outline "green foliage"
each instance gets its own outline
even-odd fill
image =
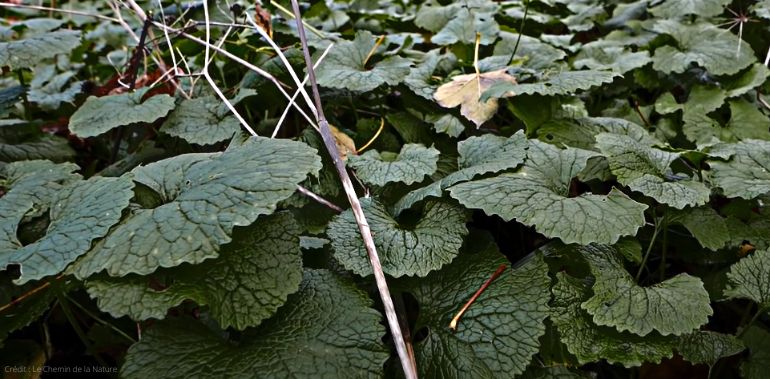
[[[133,7],[112,8],[110,2],[59,0],[50,12],[28,3],[0,6],[0,362],[9,366],[93,361],[119,369],[122,377],[403,377],[361,231],[368,227],[421,378],[644,377],[699,365],[713,377],[764,378],[770,361],[770,69],[763,63],[770,39],[770,1],[684,0],[348,1],[300,2],[324,113],[335,129],[332,141],[320,137],[314,112],[294,80],[307,74],[296,22],[284,2],[216,1],[201,2],[135,1],[157,23],[144,25]],[[249,17],[261,23],[291,68],[250,24]],[[367,226],[359,225],[347,201],[359,197]],[[336,166],[349,170],[353,184],[340,182]],[[21,345],[43,353],[22,360]]]

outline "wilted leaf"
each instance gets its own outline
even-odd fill
[[[479,75],[473,74],[458,75],[452,78],[452,81],[444,84],[437,89],[434,95],[434,99],[443,107],[448,108],[453,108],[459,105],[461,106],[461,114],[475,123],[477,127],[493,117],[498,108],[498,103],[497,99],[493,98],[482,101],[480,95],[496,83],[508,83],[512,85],[517,84],[514,77],[506,73],[506,69],[494,71],[483,73]]]

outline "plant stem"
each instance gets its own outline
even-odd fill
[[[465,304],[460,310],[453,318],[450,323],[449,328],[453,331],[457,331],[457,325],[459,321],[462,316],[467,310],[484,291],[488,288],[490,284],[502,274],[507,267],[507,264],[501,264],[497,269],[482,285],[474,294]]]
[[[24,107],[24,117],[26,121],[31,121],[31,109],[27,94],[27,87],[24,79],[22,70],[18,69],[20,70],[16,70],[18,80],[23,89],[21,96]]]
[[[654,230],[653,235],[649,243],[648,247],[635,277],[635,281],[638,283],[642,273],[645,267],[650,254],[653,247],[661,226],[663,220],[655,220],[655,226]],[[654,218],[654,210],[653,212],[653,220]]]
[[[115,326],[107,322],[100,318],[70,297],[65,294],[66,299],[77,307],[87,315],[99,323],[108,327],[124,338],[131,342],[132,344],[137,342],[137,340],[133,338]]]
[[[305,62],[315,104],[317,121],[320,128],[320,133],[326,148],[336,168],[352,210],[367,251],[390,330],[406,379],[417,379],[416,365],[414,356],[410,354],[405,342],[383,270],[379,259],[370,228],[350,178],[336,146],[336,143],[324,114],[315,74],[299,7],[297,0],[292,0],[292,7],[297,23],[297,28],[302,47]]]
[[[736,336],[736,337],[741,338],[745,333],[753,324],[759,317],[761,315],[766,311],[766,309],[762,307],[758,307],[757,311],[756,312],[747,324],[742,329]]]
[[[523,34],[524,25],[528,14],[528,10],[530,2],[529,0],[526,0],[525,8],[523,17],[519,27],[518,34],[518,36],[512,52],[511,57],[508,62],[514,61],[513,60],[518,49],[522,34]]]
[[[107,366],[106,362],[97,354],[78,322],[69,306],[66,294],[63,293],[61,289],[57,288],[56,291],[56,295],[59,301],[62,310],[77,335],[86,348],[87,352],[93,356],[97,361],[97,362],[103,366]]]
[[[660,281],[665,280],[666,266],[666,261],[668,241],[668,222],[665,211],[664,212],[662,222],[663,236],[661,257],[661,261],[659,271],[660,269]]]

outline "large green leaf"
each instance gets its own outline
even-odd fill
[[[587,44],[582,47],[573,64],[577,68],[586,68],[592,70],[610,70],[622,74],[648,64],[651,60],[649,52],[645,51],[640,51],[634,52],[630,50],[625,46],[619,45],[609,45],[603,41],[598,41]]]
[[[499,26],[495,20],[494,16],[500,6],[489,0],[471,0],[462,2],[454,2],[444,6],[432,2],[421,6],[416,15],[415,25],[435,33],[431,38],[431,42],[440,45],[450,45],[458,42],[468,44],[474,44],[476,37],[476,33],[480,33],[480,43],[484,45],[493,43],[497,38],[499,31]]]
[[[746,140],[732,146],[734,154],[727,162],[714,160],[709,162],[711,169],[710,177],[715,185],[721,188],[727,197],[738,197],[746,199],[751,199],[770,192],[770,141]]]
[[[71,83],[65,90],[65,87],[75,75],[75,72],[71,71],[56,74],[56,67],[53,65],[47,65],[35,70],[35,75],[30,84],[30,88],[28,94],[28,101],[37,103],[40,108],[47,111],[51,111],[57,109],[62,102],[71,103],[74,101],[76,95],[80,93],[83,82],[77,82]]]
[[[628,136],[603,133],[596,137],[597,145],[609,161],[609,167],[620,183],[626,185],[633,190],[640,192],[655,199],[660,203],[667,204],[677,209],[681,209],[687,206],[696,206],[704,204],[709,200],[710,190],[706,185],[691,178],[686,175],[682,178],[675,176],[670,167],[671,163],[678,159],[681,154],[664,151],[638,142],[633,138]]]
[[[742,339],[750,352],[749,357],[741,365],[741,371],[742,377],[749,379],[764,379],[767,375],[767,369],[770,365],[770,331],[764,328],[755,325],[750,327],[744,334]]]
[[[676,18],[688,15],[696,15],[700,17],[709,17],[716,16],[722,13],[726,5],[730,4],[730,0],[665,0],[662,4],[658,5],[651,9],[651,13],[662,18]]]
[[[487,173],[493,173],[516,167],[524,161],[526,155],[527,141],[524,132],[520,131],[508,138],[485,134],[481,136],[471,137],[458,143],[458,171],[454,172],[435,182],[412,191],[401,198],[394,207],[396,215],[427,197],[441,197],[444,189],[454,184],[473,179],[475,176]]]
[[[759,304],[762,309],[770,309],[770,251],[766,250],[757,250],[752,254],[743,258],[738,262],[731,266],[730,270],[727,275],[728,281],[728,285],[723,294],[730,298],[742,298],[749,299]]]
[[[383,152],[372,150],[357,156],[350,156],[346,164],[356,170],[357,175],[364,183],[379,186],[394,182],[401,182],[408,185],[421,181],[427,176],[431,175],[436,171],[439,154],[438,150],[432,147],[428,148],[419,144],[404,144],[399,153]]]
[[[587,160],[597,154],[586,150],[568,148],[563,150],[536,140],[530,140],[525,165],[518,172],[503,174],[496,177],[457,184],[449,189],[451,196],[467,207],[481,209],[488,214],[498,215],[507,220],[515,219],[524,224],[534,226],[537,231],[550,238],[558,238],[567,243],[614,243],[622,236],[635,234],[639,227],[644,225],[644,211],[648,206],[633,201],[620,191],[613,189],[607,196],[587,193],[574,197],[570,194],[572,180],[586,167]],[[600,229],[595,225],[603,225]]]
[[[25,218],[41,216],[48,210],[57,194],[68,184],[80,179],[80,175],[73,173],[80,168],[73,163],[56,164],[49,161],[35,160],[10,163],[0,168],[0,182],[6,192],[0,199],[0,258],[5,257],[12,251],[22,247],[17,237],[17,229]]]
[[[60,273],[72,262],[90,249],[92,241],[105,235],[112,226],[120,221],[123,209],[129,205],[129,201],[133,196],[133,183],[128,177],[114,178],[97,177],[84,181],[75,182],[57,191],[51,202],[50,213],[50,221],[45,237],[12,252],[0,255],[0,268],[12,264],[21,264],[21,277],[14,281],[19,284]]]
[[[732,335],[719,333],[708,331],[698,331],[681,337],[677,349],[680,355],[687,361],[697,364],[706,364],[710,367],[713,367],[719,359],[737,354],[745,350],[745,346],[741,340]]]
[[[456,257],[463,243],[463,238],[468,232],[465,225],[467,216],[462,208],[445,202],[428,202],[418,222],[411,226],[400,224],[390,215],[382,204],[370,198],[364,198],[361,203],[374,239],[384,272],[394,277],[407,276],[424,276],[450,262]],[[356,222],[351,210],[347,210],[330,222],[327,233],[330,237],[335,256],[344,267],[361,276],[372,275],[367,253]]]
[[[81,31],[71,30],[61,30],[59,31],[49,32],[31,36],[20,40],[5,42],[0,42],[0,67],[8,66],[13,70],[33,67],[38,64],[43,60],[54,57],[59,54],[63,54],[68,53],[80,44]]]
[[[557,277],[558,281],[552,290],[554,298],[551,308],[551,319],[557,328],[561,340],[566,346],[569,352],[575,356],[580,364],[605,359],[610,363],[619,363],[627,367],[638,366],[645,362],[660,362],[662,358],[670,358],[673,354],[672,350],[676,345],[676,339],[672,336],[661,336],[658,332],[653,332],[643,337],[626,331],[622,332],[611,327],[596,325],[593,321],[591,315],[581,308],[581,304],[590,298],[590,281],[573,277],[563,272],[558,272]]]
[[[696,63],[715,75],[729,75],[734,74],[747,67],[756,61],[754,53],[746,42],[738,52],[739,38],[733,34],[718,28],[711,24],[703,23],[689,25],[670,20],[663,20],[656,23],[653,29],[657,32],[667,34],[676,40],[677,46],[663,46],[656,49],[653,58],[653,68],[664,73],[683,73],[691,63]]]
[[[75,152],[69,144],[67,139],[62,137],[39,132],[38,130],[32,130],[33,126],[20,121],[17,123],[11,123],[0,125],[0,162],[10,162],[26,160],[39,160],[44,159],[56,162],[62,162],[70,160],[75,156]]]
[[[184,100],[171,112],[161,128],[163,133],[182,138],[191,143],[202,145],[211,144],[229,139],[240,129],[240,122],[227,111],[221,112],[219,99],[213,96],[204,96],[188,100]]]
[[[93,137],[104,133],[117,127],[142,122],[151,122],[168,114],[175,106],[174,99],[170,96],[162,94],[142,100],[149,88],[144,88],[134,92],[98,97],[90,96],[70,118],[69,128],[72,133],[80,137]]]
[[[181,155],[132,170],[134,180],[156,193],[163,205],[150,209],[139,209],[113,229],[110,234],[76,265],[74,272],[78,277],[83,278],[106,269],[111,276],[124,276],[130,273],[148,274],[160,267],[173,267],[185,263],[199,263],[206,259],[217,257],[220,245],[230,242],[233,227],[250,225],[260,215],[273,213],[277,203],[289,197],[296,189],[296,185],[310,174],[316,174],[320,168],[320,160],[315,150],[300,142],[259,137],[252,137],[240,146],[229,149],[222,153],[205,153]]]
[[[536,253],[525,258],[517,268],[508,269],[487,288],[468,309],[460,320],[456,331],[450,330],[449,323],[461,307],[492,274],[500,264],[508,262],[498,252],[492,241],[482,235],[474,238],[475,243],[448,266],[423,278],[411,278],[399,284],[414,296],[420,304],[415,330],[427,330],[427,338],[414,344],[418,371],[423,378],[497,378],[510,377],[523,372],[538,349],[539,345],[538,338],[545,333],[544,319],[548,316],[548,307],[550,280],[541,254]]]
[[[117,317],[128,315],[133,319],[164,318],[167,309],[189,298],[201,305],[208,305],[212,315],[222,328],[233,327],[237,329],[258,325],[262,320],[271,316],[286,300],[287,296],[298,289],[302,276],[302,264],[299,241],[299,227],[288,211],[274,215],[262,217],[249,227],[236,229],[233,234],[233,242],[223,246],[219,257],[198,265],[188,265],[158,272],[158,276],[174,279],[170,286],[159,291],[148,287],[148,278],[134,275],[123,278],[96,278],[87,282],[87,289],[90,295],[98,300],[98,308]]]
[[[208,328],[199,322],[188,319],[172,319],[161,321],[143,333],[141,341],[130,348],[121,371],[121,377],[130,378],[161,377],[166,378],[215,377],[226,378],[259,377],[330,377],[381,377],[382,365],[389,355],[380,340],[385,332],[379,313],[370,308],[371,300],[362,292],[332,273],[322,270],[307,270],[299,292],[290,296],[286,304],[271,318],[255,329],[246,331],[237,341],[228,340],[225,333]]]
[[[507,97],[528,94],[536,94],[548,96],[571,94],[579,90],[586,90],[592,87],[612,82],[615,77],[620,75],[618,73],[606,71],[583,70],[585,71],[567,71],[553,74],[544,78],[540,81],[533,83],[526,83],[514,84],[507,82],[500,82],[493,85],[481,95],[481,101],[485,101],[490,98],[494,98]]]
[[[678,223],[684,226],[698,241],[702,247],[715,251],[723,247],[731,238],[727,224],[723,218],[712,208],[708,206],[702,206],[694,208],[687,208],[680,211],[673,211],[668,214],[668,223]]]
[[[375,48],[376,39],[369,31],[362,31],[357,33],[354,41],[344,41],[337,43],[333,49],[316,71],[318,84],[326,87],[347,89],[353,91],[368,92],[384,84],[395,85],[403,81],[410,72],[411,61],[397,56],[388,57],[376,63],[371,63],[367,61],[370,52]]]
[[[691,332],[707,322],[709,316],[713,314],[710,304],[709,296],[700,279],[686,274],[681,274],[649,287],[639,286],[625,268],[618,252],[611,247],[600,245],[590,245],[582,248],[583,257],[588,261],[595,280],[592,297],[580,306],[593,316],[595,324],[613,327],[620,331],[627,331],[644,337],[654,331],[664,335],[681,335]]]

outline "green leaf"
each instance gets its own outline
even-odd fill
[[[497,38],[499,31],[499,27],[494,17],[500,7],[490,0],[472,0],[461,3],[451,3],[445,6],[434,4],[424,4],[417,12],[414,22],[417,26],[435,33],[430,40],[433,44],[444,45],[450,45],[455,43],[474,44],[477,32],[481,34],[480,43],[486,45],[493,43]]]
[[[627,367],[639,366],[645,362],[654,362],[658,363],[664,358],[671,358],[677,341],[671,336],[661,336],[657,331],[643,337],[627,332],[621,332],[611,327],[596,325],[592,320],[591,315],[581,308],[581,304],[590,298],[590,286],[589,281],[576,278],[560,271],[557,275],[557,282],[552,289],[554,299],[551,305],[551,313],[550,318],[558,329],[561,341],[565,344],[569,352],[576,357],[581,365],[598,360],[605,359],[610,363],[619,363]]]
[[[537,231],[550,238],[559,238],[566,243],[588,244],[593,242],[614,243],[622,236],[635,234],[639,227],[644,225],[644,211],[648,206],[633,201],[621,192],[613,188],[607,196],[586,193],[576,197],[570,197],[570,183],[586,166],[587,159],[597,154],[585,150],[570,148],[563,150],[536,140],[530,140],[526,163],[518,172],[502,174],[496,177],[457,184],[449,189],[451,196],[470,208],[482,209],[485,213],[497,215],[507,221],[515,219],[526,225],[534,226]],[[594,225],[604,225],[600,229]],[[610,224],[605,220],[614,220]]]
[[[569,71],[553,74],[538,82],[513,84],[508,82],[500,82],[491,86],[489,89],[482,93],[481,102],[491,98],[497,98],[514,96],[526,94],[536,94],[548,96],[571,94],[579,90],[586,90],[592,87],[607,83],[611,83],[618,74],[613,72],[588,70],[581,71]]]
[[[727,162],[714,160],[709,162],[711,169],[710,177],[714,184],[722,189],[725,196],[732,198],[736,197],[751,199],[770,192],[770,146],[770,142],[758,140],[746,140],[733,145],[735,154]]]
[[[757,106],[743,99],[727,101],[730,107],[731,117],[726,127],[719,129],[719,135],[721,141],[734,142],[747,139],[755,139],[770,140],[770,119],[761,112]]]
[[[67,139],[62,137],[48,134],[40,131],[38,126],[33,124],[28,124],[20,120],[16,122],[9,120],[4,124],[0,124],[0,162],[10,162],[26,160],[39,160],[44,159],[56,162],[63,162],[71,159],[75,156],[75,152],[69,144]]]
[[[370,198],[363,198],[361,203],[374,239],[382,266],[384,272],[394,277],[417,275],[423,277],[432,271],[440,268],[450,262],[456,257],[468,231],[465,225],[467,215],[462,208],[448,203],[440,202],[428,202],[418,222],[412,226],[401,224],[388,213],[382,204]],[[367,276],[372,274],[367,252],[351,210],[346,210],[329,223],[327,233],[331,241],[335,257],[347,269],[361,276]]]
[[[22,98],[22,96],[25,92],[25,87],[20,85],[15,86],[11,86],[6,88],[0,89],[0,117],[6,117],[15,104],[19,102]],[[432,97],[432,91],[431,93],[431,99]]]
[[[727,80],[724,86],[727,91],[727,96],[730,98],[740,96],[763,84],[770,75],[770,69],[762,63],[756,63],[751,66],[751,68],[737,78]]]
[[[731,238],[725,219],[720,216],[714,209],[708,206],[702,206],[700,207],[684,209],[680,211],[673,211],[668,214],[668,222],[681,224],[697,239],[701,246],[710,250],[716,251],[722,248]]]
[[[398,154],[390,152],[380,152],[372,150],[357,156],[350,156],[347,162],[348,166],[356,170],[357,176],[364,182],[371,185],[380,186],[394,182],[400,182],[409,185],[422,180],[436,171],[439,154],[438,150],[432,147],[426,148],[422,144],[404,144]]]
[[[21,264],[21,276],[15,282],[19,284],[60,273],[72,262],[90,249],[92,241],[105,235],[111,227],[120,221],[122,210],[129,205],[129,201],[133,196],[133,184],[129,178],[107,178],[98,177],[83,181],[75,182],[59,190],[51,202],[50,221],[46,234],[43,238],[7,254],[0,255],[0,268],[12,264]]]
[[[429,115],[425,120],[433,124],[433,129],[437,132],[446,134],[452,137],[457,137],[465,131],[465,127],[459,119],[448,113],[447,114],[433,115]]]
[[[593,316],[594,324],[615,327],[618,331],[627,331],[644,337],[654,330],[663,335],[681,335],[691,332],[707,322],[709,316],[713,314],[710,304],[709,296],[700,279],[685,274],[681,274],[649,287],[639,286],[625,269],[619,254],[611,247],[599,245],[590,245],[582,248],[583,256],[590,265],[591,271],[596,280],[593,286],[593,296],[580,306]]]
[[[449,330],[449,323],[461,307],[494,272],[499,265],[508,262],[499,254],[490,237],[482,238],[475,236],[471,250],[463,253],[451,264],[425,278],[411,278],[398,285],[414,295],[420,305],[415,330],[426,329],[428,334],[425,339],[413,344],[420,378],[496,378],[511,377],[524,371],[539,347],[538,339],[545,333],[544,321],[548,314],[548,308],[550,280],[541,254],[536,253],[527,257],[513,269],[507,269],[478,297],[461,318],[456,331]]]
[[[208,305],[212,315],[222,328],[232,327],[239,329],[259,325],[261,321],[273,315],[291,293],[297,292],[302,278],[302,263],[299,242],[299,227],[289,212],[259,218],[251,227],[235,229],[232,242],[223,246],[219,257],[199,265],[179,267],[157,273],[173,279],[171,286],[160,291],[149,288],[147,277],[133,276],[122,278],[96,278],[87,282],[87,289],[90,295],[97,300],[100,309],[117,317],[128,315],[135,320],[154,318],[161,319],[165,317],[167,309],[187,299],[193,300],[200,305]]]
[[[181,155],[133,169],[134,180],[157,193],[163,204],[153,209],[139,209],[113,229],[110,234],[76,265],[73,271],[81,279],[106,269],[111,276],[124,276],[130,273],[148,274],[160,267],[173,267],[185,263],[199,263],[206,259],[217,257],[220,245],[230,242],[233,227],[250,225],[260,215],[273,213],[277,203],[289,197],[296,189],[296,185],[310,174],[316,175],[320,167],[320,160],[315,150],[300,142],[259,137],[252,137],[242,145],[220,153],[205,153]]]
[[[42,66],[40,70],[36,69],[34,77],[30,84],[30,88],[28,94],[28,101],[37,103],[40,108],[47,111],[51,111],[57,109],[62,102],[73,103],[75,96],[81,93],[82,82],[71,83],[69,87],[65,89],[65,87],[71,78],[75,76],[75,72],[71,71],[56,74],[56,67],[53,65]]]
[[[749,356],[741,365],[741,373],[743,378],[752,379],[762,379],[766,377],[767,373],[767,368],[770,364],[770,333],[765,329],[758,326],[750,326],[743,336],[743,341],[750,352]]]
[[[675,175],[670,168],[671,163],[680,157],[680,154],[660,150],[638,142],[630,136],[601,133],[596,138],[598,147],[605,155],[609,162],[609,167],[620,183],[655,199],[660,203],[667,204],[677,209],[704,204],[709,200],[710,190],[706,185],[684,175],[684,179],[677,178],[669,180]]]
[[[556,48],[536,38],[522,34],[514,59],[521,59],[523,67],[531,68],[537,70],[543,70],[558,66],[557,62],[565,58],[567,55],[563,50]],[[502,58],[501,67],[490,68],[492,69],[505,67],[510,63],[516,42],[519,38],[519,34],[515,33],[510,33],[504,31],[500,33],[501,40],[496,43],[491,59]],[[486,59],[479,62],[480,67]]]
[[[592,70],[610,70],[622,74],[643,66],[651,62],[649,52],[645,51],[632,52],[623,46],[608,46],[602,41],[598,41],[583,45],[580,51],[577,55],[573,64],[575,68],[586,68]]]
[[[68,53],[80,44],[81,32],[72,30],[61,30],[31,36],[21,40],[5,42],[0,42],[0,67],[6,66],[14,70],[34,67],[45,59],[52,58],[59,54],[64,54]]]
[[[143,101],[142,99],[149,89],[144,88],[134,92],[100,97],[89,97],[85,102],[70,118],[69,128],[72,133],[83,138],[96,136],[120,126],[143,122],[152,122],[168,114],[175,106],[174,99],[170,96],[164,94],[153,96]]]
[[[404,83],[416,94],[428,100],[433,100],[433,94],[437,86],[430,84],[431,78],[439,63],[443,57],[439,55],[439,50],[432,50],[426,54],[423,61],[411,69],[409,73],[404,80]]]
[[[713,367],[719,359],[737,354],[746,349],[746,348],[741,340],[732,335],[725,334],[708,331],[699,331],[681,337],[677,349],[680,355],[687,361],[697,364],[706,364],[710,367]]]
[[[201,323],[185,318],[160,321],[143,333],[141,341],[129,349],[119,376],[127,378],[142,378],[162,376],[167,378],[212,377],[246,377],[256,375],[267,377],[378,377],[382,375],[382,366],[389,354],[380,340],[385,333],[380,314],[371,308],[371,300],[353,285],[324,270],[306,270],[298,293],[293,294],[271,319],[265,321],[257,329],[246,331],[237,342],[228,340],[225,333],[209,329]]]
[[[728,282],[727,288],[724,291],[724,295],[730,298],[738,298],[749,299],[759,304],[761,309],[770,309],[770,251],[766,250],[757,250],[752,254],[743,258],[739,261],[731,266],[730,270],[727,274]]]
[[[563,144],[572,147],[594,151],[596,143],[596,136],[603,132],[627,136],[640,143],[649,146],[660,143],[643,128],[637,124],[623,119],[607,117],[560,117],[548,121],[537,129],[537,133],[540,140],[554,144]]]
[[[485,134],[481,136],[471,137],[458,143],[458,164],[459,170],[431,184],[408,193],[398,201],[394,207],[395,214],[399,214],[404,210],[409,208],[418,202],[428,197],[441,197],[444,189],[454,184],[473,179],[477,175],[497,172],[516,167],[524,161],[526,154],[527,140],[523,132],[520,131],[508,138]]]
[[[17,230],[20,224],[27,218],[38,217],[44,214],[51,206],[55,197],[68,184],[81,179],[80,175],[73,173],[80,168],[73,163],[56,164],[50,161],[37,160],[10,163],[0,168],[0,182],[6,192],[0,199],[0,253],[0,259],[7,258],[10,252],[23,247],[17,236]]]
[[[726,5],[730,4],[731,0],[666,0],[661,4],[656,6],[649,11],[654,15],[663,18],[677,18],[688,15],[696,15],[703,18],[716,16],[722,13]]]
[[[403,81],[410,72],[411,61],[397,56],[392,56],[375,63],[367,62],[368,54],[375,48],[376,38],[369,31],[359,31],[353,41],[344,41],[337,43],[316,71],[318,84],[325,87],[347,89],[353,91],[368,92],[384,84],[395,85]]]
[[[213,96],[205,96],[187,100],[183,100],[170,114],[161,127],[161,131],[172,136],[179,137],[191,143],[202,145],[209,145],[229,139],[240,129],[240,122],[227,111],[220,112],[220,100]]]
[[[654,27],[654,31],[670,35],[677,42],[678,46],[663,46],[656,49],[653,58],[653,68],[664,73],[683,73],[691,63],[696,63],[714,75],[732,75],[747,67],[756,61],[754,53],[749,45],[744,42],[738,54],[738,46],[740,39],[733,34],[706,23],[688,25],[671,20],[657,21]]]

